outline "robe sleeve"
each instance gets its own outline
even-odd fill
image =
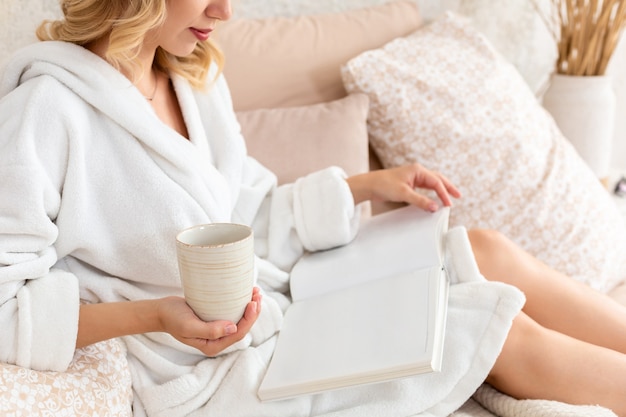
[[[337,167],[331,167],[312,173],[297,180],[293,183],[276,187],[272,174],[251,158],[244,180],[254,178],[257,186],[246,185],[240,195],[240,201],[248,199],[253,192],[265,191],[263,200],[255,199],[261,203],[254,206],[256,210],[252,222],[255,233],[256,254],[266,259],[284,271],[289,271],[298,258],[306,251],[318,251],[346,244],[352,240],[357,233],[361,210],[355,205],[343,170]]]
[[[54,219],[60,207],[62,173],[49,167],[62,166],[67,150],[60,148],[44,139],[59,136],[60,123],[46,116],[45,104],[35,104],[33,98],[39,96],[41,92],[36,84],[24,86],[0,100],[0,215],[0,326],[3,334],[0,345],[0,361],[38,370],[66,370],[74,355],[78,324],[79,302],[78,280],[74,275],[53,267],[57,262],[57,254],[54,245],[58,232]]]

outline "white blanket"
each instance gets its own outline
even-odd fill
[[[615,413],[608,409],[600,406],[592,405],[571,405],[560,402],[547,400],[517,400],[498,391],[486,384],[477,390],[474,396],[475,401],[498,416],[505,417],[522,417],[526,416],[541,417],[572,417],[576,416],[585,417],[617,417]]]
[[[485,282],[478,272],[463,229],[451,233],[452,269],[460,282],[451,289],[444,372],[280,402],[260,404],[255,391],[269,361],[288,299],[286,294],[290,267],[304,250],[318,250],[349,242],[357,231],[358,217],[342,171],[334,167],[311,175],[291,185],[276,188],[274,176],[245,154],[245,146],[232,110],[228,90],[222,77],[208,93],[193,91],[182,78],[172,77],[190,135],[189,142],[163,124],[131,83],[101,59],[77,46],[50,41],[26,48],[13,59],[0,83],[0,271],[0,328],[6,329],[0,347],[0,361],[38,369],[64,370],[73,356],[77,325],[79,297],[91,303],[181,295],[173,241],[177,231],[197,223],[232,221],[254,225],[259,269],[258,282],[265,292],[263,312],[249,336],[212,360],[163,333],[125,337],[135,392],[134,412],[138,416],[227,415],[246,416],[365,415],[388,416],[430,415],[445,416],[464,403],[485,378],[499,352],[511,322],[523,303],[522,293],[506,285]]]

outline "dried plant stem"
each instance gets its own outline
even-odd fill
[[[558,55],[556,69],[557,73],[572,75],[603,75],[620,38],[622,32],[626,25],[626,0],[543,0],[550,1],[550,10],[546,13],[536,2],[542,0],[533,0],[535,6],[553,34],[557,42]]]

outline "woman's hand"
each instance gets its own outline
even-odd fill
[[[432,212],[438,210],[439,206],[435,201],[417,192],[416,188],[429,189],[435,191],[444,206],[452,206],[451,197],[459,198],[461,195],[457,188],[443,175],[425,168],[418,163],[387,169],[372,171],[346,179],[351,190],[356,204],[368,200],[373,200],[408,203]]]
[[[244,315],[237,324],[227,321],[219,321],[205,322],[198,318],[182,297],[169,297],[159,300],[158,315],[162,330],[168,333],[181,342],[198,349],[208,356],[215,356],[228,347],[242,339],[250,330],[252,326],[259,316],[261,305],[261,295],[258,288],[254,288],[252,298],[246,308]]]

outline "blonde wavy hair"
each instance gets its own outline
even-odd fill
[[[60,0],[64,17],[60,20],[44,21],[35,32],[40,40],[56,40],[70,42],[81,46],[85,46],[109,34],[109,46],[105,57],[115,68],[137,76],[141,69],[137,58],[142,44],[148,31],[160,28],[166,17],[166,0]],[[177,57],[160,48],[156,51],[155,64],[158,69],[168,73],[175,73],[185,77],[195,88],[201,88],[205,85],[211,62],[215,62],[220,73],[223,67],[223,55],[214,43],[209,40],[205,42],[199,42],[192,54],[184,57]]]

